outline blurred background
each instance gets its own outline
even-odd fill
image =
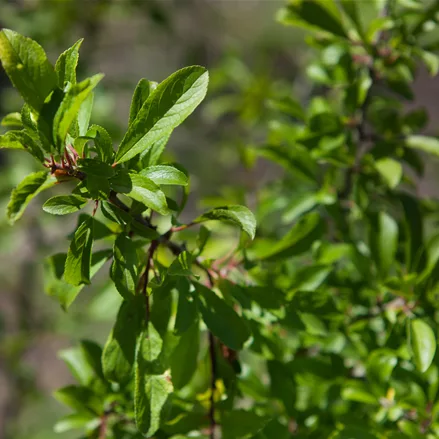
[[[246,146],[264,140],[266,123],[270,118],[269,99],[286,90],[304,103],[319,90],[311,89],[303,67],[313,53],[304,45],[304,35],[295,29],[283,27],[275,21],[275,12],[285,3],[281,0],[0,0],[0,27],[9,28],[37,40],[46,50],[52,62],[78,39],[85,38],[80,55],[78,79],[99,72],[107,74],[95,93],[95,108],[92,122],[105,126],[117,144],[126,129],[132,92],[141,77],[159,82],[179,68],[196,63],[209,68],[211,78],[208,96],[201,106],[171,137],[166,159],[182,163],[191,175],[192,193],[183,219],[193,218],[199,210],[214,204],[239,203],[256,209],[257,191],[276,177],[278,170],[262,161],[255,162]],[[75,218],[61,221],[43,212],[37,199],[15,228],[7,225],[5,211],[11,189],[38,166],[25,154],[2,151],[0,157],[0,396],[0,439],[50,439],[57,436],[52,426],[63,410],[51,396],[53,390],[70,382],[70,374],[57,352],[76,344],[82,338],[91,338],[99,342],[105,341],[118,306],[117,295],[98,279],[93,287],[85,289],[67,314],[62,311],[56,301],[44,294],[44,257],[67,247],[66,235],[73,229]],[[429,133],[438,133],[434,123],[439,116],[439,108],[434,101],[439,92],[439,83],[421,71],[415,86],[416,99],[410,106],[426,106],[431,115]],[[21,101],[0,66],[0,116],[21,109]],[[427,177],[421,190],[430,196],[436,191],[434,181]]]

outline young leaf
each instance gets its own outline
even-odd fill
[[[59,57],[55,65],[55,70],[58,77],[58,85],[62,90],[68,82],[73,85],[77,84],[76,83],[76,68],[78,63],[79,55],[79,50],[84,39],[80,39],[71,47],[62,53]]]
[[[132,377],[132,372],[135,360],[136,343],[141,330],[142,322],[145,313],[143,303],[144,303],[143,296],[137,296],[132,300],[123,302],[118,313],[116,322],[112,331],[109,336],[104,348],[102,356],[102,362],[104,374],[108,380],[122,384],[128,382]]]
[[[226,345],[232,349],[237,350],[242,349],[243,345],[250,335],[249,329],[243,319],[221,298],[208,288],[197,282],[193,282],[198,294],[198,303],[202,316],[203,320],[210,331],[222,341]]]
[[[100,423],[100,418],[93,414],[86,412],[80,412],[67,415],[62,418],[55,424],[53,428],[55,433],[63,433],[70,430],[83,428],[91,430],[97,428]]]
[[[145,169],[140,172],[140,175],[144,176],[148,178],[158,185],[164,184],[165,185],[173,185],[188,186],[188,176],[178,169],[173,166],[165,165],[155,165],[157,166],[152,166]]]
[[[137,116],[141,108],[148,98],[151,92],[151,83],[146,79],[142,78],[138,83],[134,92],[130,108],[129,121],[128,125],[131,125]]]
[[[126,195],[152,209],[162,215],[166,215],[170,213],[166,200],[166,196],[153,181],[139,174],[131,173],[127,174],[121,173],[110,180],[110,182],[115,190],[121,193],[125,193]]]
[[[100,415],[103,410],[104,401],[95,394],[91,388],[83,386],[75,386],[71,385],[71,386],[64,387],[54,392],[54,397],[59,401],[71,408],[80,412],[88,411],[95,414]]]
[[[194,223],[199,223],[210,220],[217,220],[231,222],[239,226],[242,230],[248,234],[251,239],[254,239],[256,230],[256,221],[252,212],[246,207],[238,205],[231,205],[222,207],[215,208],[205,213],[194,220]]]
[[[429,368],[433,360],[436,350],[436,343],[437,345],[435,334],[429,325],[420,319],[416,319],[411,322],[410,344],[414,357],[414,361],[419,371],[423,373]]]
[[[58,151],[61,151],[64,146],[66,137],[71,125],[77,116],[82,104],[87,98],[103,77],[103,74],[98,74],[71,87],[66,93],[55,115],[53,122],[53,137],[55,140]]]
[[[439,139],[432,137],[421,135],[411,135],[406,137],[405,143],[407,147],[417,149],[434,155],[439,156]]]
[[[76,212],[81,209],[87,204],[88,200],[84,198],[77,195],[69,195],[65,196],[56,196],[51,198],[44,203],[43,208],[44,211],[53,215],[64,215]]]
[[[201,66],[192,66],[177,71],[160,84],[150,95],[129,127],[117,151],[115,161],[119,163],[125,162],[140,153],[149,150],[156,141],[168,135],[190,115],[203,99],[207,91],[208,79],[208,72]]]
[[[36,42],[13,31],[8,29],[4,29],[0,31],[0,57],[3,67],[13,84],[18,90],[27,104],[37,111],[41,108],[46,98],[57,85],[57,78],[53,67],[48,60],[43,48]]]
[[[123,298],[128,299],[134,296],[138,282],[138,270],[139,262],[136,245],[130,237],[124,234],[120,234],[115,241],[113,252],[114,255],[110,273],[112,279],[115,284],[116,288]]]
[[[200,335],[199,324],[198,320],[192,324],[188,330],[184,332],[180,338],[179,342],[172,355],[170,360],[172,380],[173,384],[176,389],[180,389],[189,383],[197,368],[198,362],[199,343]],[[183,357],[186,361],[181,361]]]
[[[31,200],[42,191],[51,187],[56,183],[56,179],[47,172],[45,171],[40,171],[29,175],[12,191],[10,200],[7,207],[7,216],[10,223],[12,224],[20,218],[24,212],[25,209]]]
[[[10,113],[3,117],[3,118],[0,123],[0,125],[8,128],[9,129],[19,129],[23,128],[23,125],[21,119],[21,114],[17,112],[13,112],[15,113]]]
[[[64,278],[67,283],[77,286],[90,283],[91,252],[93,241],[93,218],[90,217],[80,225],[76,231],[72,240],[68,251],[65,265]]]
[[[78,113],[77,122],[77,130],[75,125],[73,125],[72,128],[75,127],[73,133],[71,128],[70,133],[74,137],[85,136],[88,130],[92,112],[94,100],[94,93],[90,93],[85,99],[81,105]]]
[[[140,154],[140,159],[142,166],[140,167],[145,168],[149,166],[153,166],[157,164],[169,140],[171,133],[170,132],[152,144],[151,148]]]
[[[0,149],[6,148],[7,149],[25,149],[29,151],[35,158],[41,162],[45,161],[44,160],[44,155],[39,145],[36,140],[32,137],[24,130],[18,131],[9,131],[3,135],[0,135]]]
[[[86,174],[89,174],[95,176],[109,179],[114,176],[115,172],[111,166],[106,163],[96,159],[84,158],[86,159],[78,159],[78,168]]]
[[[110,136],[106,130],[102,127],[98,125],[92,125],[86,133],[86,137],[90,137],[94,139],[95,147],[99,158],[103,163],[111,164],[113,159],[114,153],[112,140]]]
[[[174,326],[174,332],[176,335],[180,335],[187,331],[198,319],[198,308],[196,299],[190,290],[190,284],[187,278],[181,277],[177,280],[176,287],[178,294],[178,298],[177,313]]]
[[[179,276],[190,276],[193,274],[191,269],[192,263],[192,256],[188,251],[184,251],[178,255],[178,256],[172,263],[168,270],[168,275]]]

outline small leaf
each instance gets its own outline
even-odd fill
[[[37,111],[41,108],[46,98],[57,85],[57,78],[53,67],[48,60],[43,48],[36,42],[17,33],[8,29],[2,29],[0,32],[0,57],[3,67],[13,84],[18,90],[27,104]]]
[[[3,117],[3,118],[0,123],[0,125],[6,127],[10,129],[19,129],[23,128],[23,125],[21,119],[21,114],[17,112],[13,112],[15,113],[10,113]]]
[[[429,368],[433,360],[436,350],[436,337],[431,327],[423,321],[419,319],[414,319],[411,323],[410,345],[414,356],[414,361],[419,371],[423,373]]]
[[[239,410],[233,410],[225,413],[222,420],[223,439],[235,439],[253,437],[261,430],[263,429],[270,419],[268,416],[261,416],[251,411],[241,409]]]
[[[76,68],[78,63],[79,55],[79,50],[84,39],[80,39],[71,47],[62,53],[59,57],[55,65],[55,70],[58,77],[58,85],[62,90],[68,82],[73,85],[77,84],[76,83]]]
[[[61,388],[54,393],[54,397],[59,401],[71,408],[80,412],[87,411],[99,415],[103,410],[103,405],[104,401],[95,394],[93,392],[90,388],[83,386],[76,386],[72,385]]]
[[[143,296],[137,296],[134,300],[124,301],[120,307],[114,327],[108,338],[103,351],[102,358],[103,371],[106,379],[122,384],[128,382],[132,377],[132,372],[135,360],[135,355],[137,339],[140,333],[143,319],[145,314]]]
[[[137,248],[134,242],[128,235],[120,234],[115,241],[113,252],[113,261],[110,272],[111,278],[115,284],[116,288],[123,298],[128,299],[135,295],[138,282],[139,270],[138,272],[139,260],[137,254]]]
[[[175,185],[188,186],[188,177],[183,172],[176,168],[172,166],[166,165],[155,165],[157,166],[152,166],[145,169],[140,172],[140,175],[144,176],[148,178],[158,185],[164,184],[167,185]]]
[[[391,189],[393,189],[400,183],[403,173],[402,165],[397,161],[393,159],[389,158],[383,158],[375,162],[375,166],[378,171],[384,180]]]
[[[192,267],[192,256],[188,251],[184,251],[178,255],[178,256],[172,263],[168,270],[168,275],[179,276],[191,276],[192,274],[191,265]]]
[[[393,264],[398,244],[398,225],[394,219],[384,212],[380,212],[377,216],[372,217],[370,227],[370,245],[373,258],[382,276],[386,276],[387,275],[392,264]]]
[[[43,208],[44,211],[53,215],[64,215],[76,212],[81,209],[87,204],[88,200],[84,198],[77,195],[70,195],[66,196],[56,196],[51,198],[44,203]]]
[[[55,115],[53,122],[53,137],[55,140],[58,150],[61,151],[64,146],[67,135],[71,126],[78,114],[83,103],[104,76],[102,74],[98,74],[71,87],[66,93]]]
[[[439,139],[432,137],[420,135],[411,135],[406,137],[405,143],[407,147],[417,149],[434,155],[439,156]]]
[[[97,428],[100,423],[100,418],[93,414],[85,412],[81,412],[79,413],[75,413],[65,416],[56,423],[53,428],[56,433],[63,433],[75,429],[92,429]]]
[[[132,99],[130,108],[129,121],[129,125],[131,125],[137,116],[141,108],[148,98],[151,92],[151,83],[146,79],[142,77],[138,83],[135,89]]]
[[[106,130],[102,127],[98,125],[91,125],[85,136],[88,137],[93,138],[98,156],[101,161],[108,164],[112,163],[114,152],[112,140],[110,136]]]
[[[20,218],[24,212],[24,211],[31,200],[42,191],[51,187],[56,183],[56,179],[47,172],[45,171],[40,171],[29,175],[12,191],[10,200],[7,207],[7,214],[9,222],[12,224]]]
[[[66,282],[72,285],[78,286],[84,283],[89,285],[90,281],[91,253],[93,241],[93,218],[91,217],[79,226],[75,233],[70,245],[67,255],[64,274],[64,278]]]
[[[178,292],[178,298],[177,313],[174,326],[174,332],[177,336],[182,334],[198,321],[198,308],[196,299],[190,289],[190,284],[186,277],[179,277],[176,283],[176,288]]]
[[[107,164],[97,159],[86,158],[84,159],[78,159],[78,168],[86,174],[90,174],[95,176],[109,179],[114,176],[115,172],[114,168]]]
[[[202,66],[192,66],[177,71],[156,87],[141,108],[133,122],[129,126],[128,130],[118,148],[115,159],[116,163],[125,162],[138,154],[149,150],[156,141],[168,135],[190,115],[203,99],[207,91],[208,79],[208,73]]]
[[[236,312],[236,311],[214,292],[200,283],[194,282],[194,285],[198,294],[198,300],[199,308],[201,312],[203,320],[210,331],[222,341],[226,345],[232,349],[237,350],[242,349],[243,345],[250,335],[250,332],[245,322]]]
[[[176,389],[180,389],[187,385],[193,376],[197,369],[198,362],[199,342],[200,336],[199,323],[197,319],[181,336],[179,342],[172,355],[170,361],[172,380]],[[185,357],[185,361],[181,360]]]
[[[217,207],[205,213],[193,221],[195,223],[199,223],[210,220],[217,220],[231,222],[239,226],[242,230],[248,234],[251,239],[254,239],[256,230],[256,221],[252,212],[246,207],[238,205],[229,205],[231,206]]]
[[[140,154],[140,159],[142,164],[141,168],[145,168],[148,166],[153,166],[157,164],[170,138],[171,132],[170,132],[152,144],[151,148]]]

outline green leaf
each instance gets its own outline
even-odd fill
[[[242,349],[243,345],[250,335],[250,332],[245,322],[236,312],[236,311],[214,292],[198,282],[193,282],[198,294],[198,303],[202,316],[203,320],[210,331],[226,345],[232,349],[237,350]]]
[[[3,29],[0,33],[0,57],[3,67],[13,84],[18,90],[27,104],[37,111],[41,108],[46,98],[57,85],[57,78],[53,67],[48,60],[46,55],[42,47],[34,41],[8,29]]]
[[[9,129],[15,129],[13,128],[19,129],[23,128],[23,125],[21,119],[21,114],[17,112],[13,112],[15,113],[10,113],[3,117],[3,118],[0,123],[0,125],[8,128]]]
[[[298,223],[293,226],[291,230],[268,250],[261,255],[259,259],[266,260],[277,260],[301,254],[309,250],[314,242],[320,238],[324,230],[324,226],[322,222],[321,217],[318,213],[313,212],[303,217]]]
[[[86,174],[91,174],[91,175],[108,179],[114,176],[115,172],[114,168],[107,164],[97,159],[86,158],[84,159],[78,159],[78,168]]]
[[[44,211],[53,215],[64,215],[76,212],[81,209],[87,204],[88,200],[84,198],[77,195],[69,195],[65,196],[56,196],[51,198],[44,203],[43,208]]]
[[[165,165],[155,165],[157,166],[152,166],[145,169],[140,172],[140,176],[141,175],[148,178],[158,185],[164,184],[167,185],[175,185],[188,186],[188,176],[178,169],[173,166]]]
[[[47,259],[44,264],[45,280],[45,290],[48,295],[57,298],[57,299],[64,310],[68,309],[82,289],[85,285],[76,286],[66,283],[64,276],[64,271],[67,255],[65,254],[57,254]],[[110,250],[102,250],[93,254],[92,257],[90,276],[93,277],[105,263],[111,255]]]
[[[79,57],[79,50],[84,39],[80,39],[71,47],[62,53],[59,57],[55,65],[55,70],[58,77],[58,86],[63,90],[67,82],[73,85],[77,84],[76,83],[76,68],[78,63]]]
[[[7,207],[7,215],[9,223],[12,224],[21,217],[30,201],[41,192],[51,187],[56,183],[56,179],[44,170],[39,172],[33,173],[24,178],[22,182],[12,191],[10,200]]]
[[[70,245],[67,255],[64,274],[64,278],[66,282],[72,285],[78,286],[84,283],[89,285],[90,281],[91,253],[93,241],[93,219],[91,216],[79,226],[75,233]]]
[[[439,156],[439,139],[432,137],[421,135],[411,135],[406,137],[405,143],[407,147],[417,149],[434,155]]]
[[[100,415],[103,410],[104,401],[95,394],[93,392],[90,388],[82,386],[76,386],[72,385],[61,388],[54,393],[54,397],[59,401],[71,408],[80,412],[89,411],[92,413]]]
[[[423,373],[429,368],[433,360],[436,350],[436,337],[431,327],[423,321],[419,319],[411,320],[410,330],[411,328],[410,339],[410,344],[414,357],[415,364],[419,371]]]
[[[389,158],[383,158],[375,162],[375,167],[389,187],[393,189],[399,184],[402,178],[403,172],[402,165],[397,161],[393,159]]]
[[[239,410],[234,410],[226,412],[222,418],[222,422],[221,422],[224,439],[230,439],[247,438],[251,435],[256,435],[259,431],[263,429],[270,419],[268,416],[261,416],[251,411],[241,409]]]
[[[208,72],[201,66],[192,66],[177,71],[160,84],[150,95],[138,113],[135,119],[129,127],[117,151],[115,161],[119,163],[127,161],[138,154],[147,151],[158,140],[168,135],[190,115],[203,99],[207,91],[208,79]]]
[[[93,414],[85,412],[77,413],[70,414],[65,416],[56,423],[53,428],[54,428],[55,433],[63,433],[70,430],[75,429],[93,429],[98,427],[100,423],[100,418]]]
[[[29,135],[24,129],[19,131],[9,131],[3,135],[0,135],[0,149],[6,148],[7,149],[25,149],[42,163],[44,160],[44,156],[42,151],[39,145],[34,138]]]
[[[147,437],[151,437],[160,427],[166,404],[170,395],[173,391],[173,387],[169,373],[162,368],[158,363],[158,359],[162,351],[163,341],[153,325],[149,322],[148,329],[141,336],[141,340],[136,358],[135,373],[135,391],[134,400],[136,425],[140,432]]]
[[[140,334],[143,320],[145,315],[143,296],[136,296],[134,300],[124,301],[120,307],[114,327],[108,338],[103,351],[102,358],[102,363],[104,375],[108,380],[122,384],[130,381],[135,360],[135,355],[137,339]]]
[[[149,166],[153,166],[157,164],[170,138],[171,132],[170,132],[158,140],[154,142],[151,148],[140,154],[140,158],[142,163],[142,168]]]
[[[193,223],[199,223],[211,220],[219,220],[233,223],[239,226],[242,230],[248,234],[251,239],[254,239],[256,230],[256,221],[252,212],[246,207],[239,205],[231,205],[229,206],[217,207],[205,213],[194,220]]]
[[[360,18],[360,12],[356,1],[354,0],[341,0],[341,4],[345,12],[349,17],[355,25],[360,35],[362,35],[362,24]]]
[[[181,277],[177,279],[176,288],[178,292],[178,298],[177,313],[174,326],[174,332],[177,336],[182,334],[198,321],[198,311],[197,302],[194,296],[190,290],[191,286],[187,278]]]
[[[127,173],[120,173],[109,181],[116,192],[124,193],[131,198],[141,203],[162,215],[166,215],[170,213],[166,200],[166,196],[154,182],[148,178],[142,175],[133,173],[125,174]]]
[[[66,93],[55,115],[53,122],[53,137],[55,140],[58,151],[62,151],[68,133],[72,123],[74,122],[80,110],[81,106],[103,77],[103,74],[98,74],[79,83],[71,87]]]
[[[136,87],[133,95],[131,104],[130,108],[129,121],[130,126],[136,118],[143,105],[147,100],[151,92],[151,83],[146,78],[141,78]]]
[[[184,251],[177,256],[177,257],[172,263],[168,270],[168,275],[181,276],[192,276],[192,269],[191,271],[192,264],[192,256],[188,251]]]
[[[288,6],[280,10],[278,14],[277,19],[284,24],[288,25],[299,26],[314,30],[322,30],[338,36],[346,38],[347,36],[342,24],[340,15],[333,0],[292,0]]]
[[[394,219],[384,212],[380,212],[379,214],[371,218],[370,231],[370,245],[373,258],[382,276],[386,276],[395,259],[398,243],[398,225]]]
[[[112,140],[110,136],[106,130],[102,127],[94,124],[89,129],[86,134],[86,136],[94,139],[95,146],[99,159],[103,162],[108,164],[112,163],[114,152]]]
[[[177,346],[171,356],[170,362],[172,381],[175,388],[180,389],[187,385],[193,376],[197,369],[198,363],[198,357],[200,336],[199,323],[197,319],[182,335]],[[184,357],[185,361],[181,361]]]
[[[77,130],[76,125],[72,125],[70,130],[70,134],[74,137],[81,136],[85,136],[89,128],[89,125],[93,108],[94,98],[94,93],[90,93],[85,99],[81,105],[78,113],[77,120]]]
[[[138,282],[139,270],[138,271],[139,262],[136,245],[128,235],[120,234],[115,241],[113,252],[113,261],[110,272],[110,275],[118,291],[124,299],[128,299],[135,295]]]

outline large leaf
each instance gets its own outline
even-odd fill
[[[80,39],[71,47],[62,53],[59,57],[55,65],[55,70],[58,77],[58,85],[62,90],[65,86],[67,82],[73,85],[76,84],[76,68],[78,63],[79,55],[79,50],[84,39]]]
[[[200,333],[198,319],[191,326],[180,338],[179,342],[172,355],[170,360],[171,366],[171,372],[173,384],[176,389],[180,389],[188,384],[197,369],[198,361],[199,343]],[[185,361],[181,360],[185,357]]]
[[[256,221],[252,212],[244,206],[238,205],[231,205],[229,206],[217,207],[205,213],[194,220],[194,223],[199,223],[211,220],[219,220],[233,223],[239,226],[242,230],[248,234],[251,239],[254,239],[256,231]]]
[[[46,55],[42,47],[34,41],[8,29],[3,29],[0,33],[0,59],[4,69],[14,85],[18,90],[27,104],[37,111],[41,108],[46,98],[57,85],[57,78],[53,67],[48,60]]]
[[[149,322],[147,331],[141,334],[141,340],[136,358],[135,375],[135,393],[134,400],[136,425],[140,432],[147,437],[151,437],[160,427],[165,406],[171,393],[173,392],[173,387],[169,373],[163,367],[159,360],[163,345],[163,341],[153,325]]]
[[[201,66],[192,66],[177,71],[160,84],[150,95],[129,127],[117,151],[115,161],[119,163],[127,161],[138,154],[147,150],[158,140],[168,135],[173,129],[179,125],[190,115],[203,99],[207,91],[208,79],[208,72]]]
[[[123,193],[135,200],[141,203],[162,215],[165,215],[170,213],[167,203],[165,194],[160,189],[158,185],[148,178],[142,175],[133,173],[125,174],[127,173],[121,173],[110,180],[112,187],[118,192]]]
[[[198,294],[198,299],[199,307],[203,320],[210,331],[226,345],[232,349],[237,350],[242,349],[243,345],[250,335],[250,332],[244,320],[236,312],[236,311],[214,292],[210,289],[201,284],[196,282],[194,285]]]
[[[53,122],[53,137],[55,140],[58,150],[61,151],[64,146],[65,140],[71,126],[78,114],[83,103],[88,97],[92,91],[103,77],[103,74],[98,74],[79,83],[73,86],[67,91],[55,115]]]
[[[120,234],[115,241],[113,253],[113,261],[110,273],[112,279],[117,289],[121,296],[127,299],[135,295],[138,279],[139,269],[138,271],[139,262],[136,245],[128,235]]]
[[[12,224],[20,218],[24,212],[24,211],[31,200],[42,191],[51,187],[56,183],[56,179],[47,172],[45,171],[40,171],[29,175],[12,191],[10,200],[7,207],[7,216],[10,223]]]
[[[173,166],[167,165],[157,165],[146,168],[139,173],[148,178],[158,185],[164,184],[167,185],[173,185],[188,186],[188,179],[187,175],[178,169]]]
[[[68,195],[66,196],[56,196],[51,198],[45,202],[43,206],[43,210],[50,214],[57,215],[64,215],[76,212],[81,209],[87,204],[88,200],[80,196],[76,195]]]
[[[416,319],[411,322],[410,343],[414,357],[414,361],[418,370],[423,373],[429,368],[433,360],[436,350],[436,346],[437,344],[435,335],[431,327],[423,321],[419,319]]]
[[[133,300],[123,302],[119,310],[114,327],[108,338],[103,351],[102,358],[102,362],[104,374],[107,379],[122,384],[128,382],[132,377],[132,372],[135,360],[136,343],[141,330],[142,322],[145,316],[143,296],[138,296]]]
[[[67,255],[65,267],[64,278],[66,282],[72,285],[78,286],[82,284],[89,284],[90,282],[91,253],[93,241],[93,218],[90,217],[80,225],[76,231],[70,245]]]

